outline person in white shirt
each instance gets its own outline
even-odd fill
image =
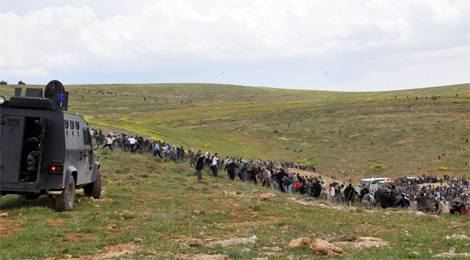
[[[108,134],[106,139],[106,143],[103,147],[104,150],[105,147],[109,147],[111,151],[113,150],[112,147],[112,145],[115,139],[115,137],[110,134]]]
[[[129,144],[131,152],[131,153],[135,153],[135,147],[136,139],[132,136],[127,140],[129,140]]]
[[[212,162],[210,166],[212,170],[214,178],[215,177],[219,176],[218,175],[218,162],[220,159],[217,153],[216,152],[212,159]]]

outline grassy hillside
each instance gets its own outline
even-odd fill
[[[188,148],[192,147],[225,155],[288,161],[294,162],[303,159],[316,166],[320,173],[346,180],[380,175],[389,176],[414,176],[423,174],[450,175],[460,175],[470,173],[464,162],[469,161],[469,144],[464,141],[470,137],[470,84],[386,92],[336,92],[276,89],[227,85],[193,84],[154,84],[150,85],[101,85],[67,86],[70,96],[70,112],[83,114],[90,123],[90,127],[142,135],[154,139],[162,139]],[[370,172],[369,167],[383,163],[388,169],[384,172]],[[12,92],[13,87],[1,87],[2,93]],[[439,96],[440,100],[433,100],[431,96]],[[443,152],[447,153],[445,157],[437,158]]]
[[[10,195],[1,198],[0,223],[0,259],[60,259],[71,257],[86,259],[123,258],[134,259],[186,259],[199,254],[224,254],[233,259],[252,259],[256,257],[268,257],[272,259],[309,259],[317,257],[310,248],[288,248],[289,241],[300,237],[319,238],[336,242],[340,242],[366,236],[383,238],[390,245],[377,248],[354,249],[349,246],[342,245],[346,257],[356,259],[374,258],[387,259],[421,258],[427,259],[454,246],[457,253],[467,252],[470,242],[462,239],[444,240],[445,235],[468,234],[469,224],[467,219],[449,216],[437,218],[429,216],[420,216],[404,211],[382,211],[368,212],[363,210],[331,209],[295,195],[296,203],[292,201],[292,197],[253,184],[229,181],[225,174],[223,179],[210,177],[206,168],[202,182],[197,182],[193,172],[187,165],[162,162],[147,155],[133,155],[115,151],[99,150],[104,189],[101,200],[93,200],[84,196],[82,191],[77,194],[73,212],[56,212],[53,208],[53,201],[42,195],[38,200],[29,201]],[[253,244],[217,245],[211,247],[211,243],[232,239],[249,238],[254,236],[258,237]],[[275,194],[270,200],[258,201],[258,195],[271,192]],[[197,247],[187,245],[191,238],[199,239],[204,245]],[[225,190],[236,192],[237,196],[223,194]]]

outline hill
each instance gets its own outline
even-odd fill
[[[70,112],[83,114],[92,128],[129,133],[167,141],[182,146],[225,155],[295,162],[302,161],[315,166],[321,174],[345,180],[376,176],[415,176],[424,174],[460,176],[469,172],[465,162],[469,161],[469,144],[465,140],[469,138],[470,120],[470,84],[384,92],[339,92],[278,89],[229,85],[203,84],[149,84],[145,85],[99,85],[67,86],[70,96]],[[383,172],[371,171],[381,164],[385,165]],[[1,86],[2,93],[12,92],[12,88]]]
[[[455,247],[457,253],[466,253],[470,242],[464,239],[443,239],[447,236],[467,234],[470,227],[468,221],[462,218],[450,216],[441,217],[419,216],[412,212],[388,210],[365,211],[359,208],[343,208],[319,201],[313,201],[298,195],[291,196],[248,183],[229,181],[224,173],[221,178],[212,178],[206,168],[202,182],[197,182],[193,170],[185,163],[168,163],[147,155],[133,154],[99,149],[104,190],[101,200],[95,200],[84,196],[83,191],[78,191],[73,212],[56,212],[53,208],[54,203],[46,196],[41,196],[38,200],[30,201],[10,195],[1,198],[0,224],[1,230],[0,259],[62,259],[66,258],[95,259],[121,258],[134,259],[205,259],[200,257],[213,257],[208,259],[252,259],[256,257],[268,257],[272,259],[300,259],[317,257],[310,248],[288,247],[291,240],[301,237],[328,240],[343,249],[345,257],[357,259],[373,258],[388,259],[420,258],[428,259],[439,253],[448,252],[451,247]],[[354,242],[357,238],[371,236],[384,240],[376,247],[354,248],[365,244]],[[269,194],[270,199],[259,201],[258,196],[264,193]]]

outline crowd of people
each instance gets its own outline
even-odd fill
[[[216,153],[197,151],[192,148],[186,151],[183,146],[173,145],[166,142],[149,140],[140,136],[130,136],[124,133],[115,134],[111,132],[105,136],[102,131],[93,129],[89,132],[93,137],[98,147],[113,149],[113,147],[126,152],[143,154],[147,153],[160,158],[165,158],[170,161],[189,161],[189,165],[195,168],[197,179],[202,181],[204,169],[209,169],[211,176],[218,177],[220,171],[226,171],[230,180],[239,179],[244,182],[248,181],[258,185],[289,194],[297,193],[338,204],[353,205],[361,205],[367,208],[377,207],[388,208],[394,207],[415,209],[421,211],[437,214],[455,214],[463,216],[470,216],[468,199],[469,195],[468,189],[470,179],[445,176],[441,178],[423,175],[418,177],[399,178],[392,182],[385,182],[375,190],[370,190],[366,185],[354,186],[349,179],[349,184],[333,181],[327,185],[321,175],[314,176],[317,168],[291,162],[283,162],[259,159],[255,160],[229,156],[222,158]],[[295,169],[311,171],[310,176],[301,176]]]

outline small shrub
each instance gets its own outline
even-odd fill
[[[377,164],[369,167],[369,171],[376,172],[385,171],[388,167],[383,164]]]
[[[307,160],[306,158],[302,158],[302,159],[297,160],[297,163],[307,166],[310,166],[310,164]],[[303,150],[299,149],[299,153],[300,152]]]

